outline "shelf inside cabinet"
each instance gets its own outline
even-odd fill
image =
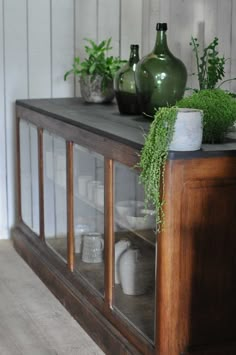
[[[155,230],[149,229],[139,230],[135,230],[129,227],[127,223],[115,219],[115,223],[120,227],[126,231],[127,231],[146,241],[146,242],[155,247],[156,243],[156,235],[154,231]],[[94,208],[101,213],[105,214],[104,213],[104,209],[93,202],[88,200],[88,199],[77,193],[76,195],[81,201]]]
[[[153,247],[155,247],[157,238],[155,232],[151,229],[139,230],[135,230],[131,228],[128,227],[127,224],[121,223],[116,221],[116,222],[120,227],[125,228],[125,232],[124,230],[121,232],[131,237],[133,237],[135,236],[140,238],[146,242]]]
[[[95,209],[101,213],[104,214],[104,208],[96,204],[92,201],[91,201],[87,198],[86,198],[80,194],[76,193],[75,192],[75,196],[81,200],[81,201],[85,203],[89,206]]]

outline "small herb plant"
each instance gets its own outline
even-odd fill
[[[99,75],[103,78],[102,83],[103,88],[105,88],[107,83],[112,80],[116,72],[124,63],[119,57],[107,56],[107,52],[112,49],[111,44],[111,37],[107,40],[103,40],[101,43],[97,44],[91,39],[84,39],[89,44],[85,46],[85,50],[88,57],[82,61],[81,61],[80,57],[75,57],[73,62],[72,69],[66,72],[64,76],[64,81],[71,74],[78,76],[83,76],[90,75],[95,78],[95,76]]]
[[[219,56],[219,52],[217,51],[217,47],[219,43],[217,36],[208,46],[204,48],[202,56],[200,56],[199,51],[199,43],[197,38],[191,37],[190,45],[193,47],[193,51],[195,55],[197,70],[197,74],[199,85],[199,90],[210,89],[214,89],[220,80],[221,81],[225,76],[225,68],[226,60],[223,56]],[[228,81],[235,80],[236,78],[225,80],[217,87],[219,87],[223,84]],[[194,91],[198,91],[196,88]]]
[[[203,143],[223,143],[225,136],[229,129],[235,123],[236,119],[236,100],[228,93],[223,90],[219,89],[206,89],[193,93],[193,96],[186,97],[181,100],[175,104],[179,107],[186,108],[202,109],[204,113],[203,118]]]
[[[145,141],[144,146],[141,151],[140,160],[137,167],[141,169],[140,178],[140,182],[144,184],[145,198],[145,203],[146,207],[150,204],[154,205],[156,209],[156,219],[159,226],[163,225],[164,219],[163,207],[164,203],[163,198],[162,200],[164,185],[164,180],[165,166],[168,153],[168,148],[173,136],[175,123],[177,115],[177,108],[173,106],[174,107],[164,107],[155,112],[154,119],[151,124],[149,132],[145,137]]]

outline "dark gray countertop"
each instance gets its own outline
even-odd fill
[[[115,140],[132,146],[139,149],[144,144],[144,138],[143,134],[149,130],[150,120],[146,119],[142,116],[128,116],[120,115],[116,104],[92,104],[84,103],[80,98],[66,98],[64,99],[40,99],[18,100],[16,103],[20,105],[62,121],[85,129],[92,132],[111,138]]]
[[[120,115],[116,104],[91,104],[85,103],[79,98],[60,98],[56,99],[37,99],[17,100],[16,104],[56,119],[87,130],[112,139],[119,142],[129,145],[136,149],[141,149],[144,142],[144,134],[148,132],[151,121],[143,116],[132,116]],[[178,159],[183,158],[187,159],[197,157],[236,155],[236,129],[229,134],[225,143],[216,145],[203,145],[202,150],[195,152],[170,152],[169,159]]]

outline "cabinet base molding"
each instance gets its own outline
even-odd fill
[[[236,344],[228,344],[230,345],[225,344],[224,346],[221,345],[217,346],[200,348],[196,348],[186,352],[184,352],[180,355],[235,355],[236,353]]]
[[[121,355],[138,355],[142,354],[134,347],[130,343],[91,303],[89,303],[86,299],[70,282],[66,277],[66,272],[59,267],[60,261],[54,261],[52,257],[52,252],[40,240],[27,235],[20,227],[16,227],[12,232],[14,248],[29,265],[50,290],[97,344],[106,354]]]

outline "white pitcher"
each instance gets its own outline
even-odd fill
[[[115,244],[115,284],[120,284],[119,266],[120,258],[122,254],[123,253],[130,247],[131,243],[130,241],[126,239],[123,239],[121,240]]]
[[[149,287],[152,283],[154,279],[153,276],[154,267],[155,263],[154,259],[148,259],[142,255],[141,251],[136,247],[130,247],[121,255],[119,267],[120,271],[120,276],[121,286],[124,294],[129,295],[141,295],[146,293]]]

